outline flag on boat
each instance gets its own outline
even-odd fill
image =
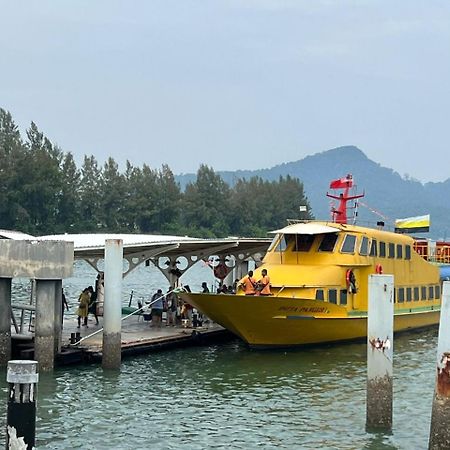
[[[400,233],[425,232],[429,232],[430,222],[430,214],[426,215],[406,218],[402,219],[397,219],[395,222],[395,232]]]
[[[348,174],[346,177],[330,181],[330,189],[337,189],[349,187],[353,187],[353,179],[351,174]]]

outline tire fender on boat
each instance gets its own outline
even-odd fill
[[[352,269],[348,269],[346,273],[346,279],[347,291],[350,293],[355,293],[357,292],[356,283],[356,279]]]
[[[375,268],[376,275],[377,274],[383,274],[383,268],[381,264],[377,264]]]

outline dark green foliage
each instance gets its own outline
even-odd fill
[[[265,236],[268,230],[285,225],[285,218],[299,218],[299,205],[308,205],[301,182],[289,176],[281,177],[276,181],[265,181],[257,176],[248,181],[238,180],[233,189],[210,167],[201,165],[195,178],[187,186],[183,193],[169,166],[165,165],[158,171],[144,164],[142,168],[134,167],[127,161],[125,173],[121,173],[115,159],[109,158],[101,167],[94,156],[85,156],[82,166],[78,169],[71,153],[64,153],[47,138],[32,121],[27,133],[27,141],[23,141],[10,113],[0,109],[0,228],[19,230],[38,235],[58,233],[107,232],[121,232],[188,235],[207,238],[224,237],[229,235],[246,236]]]

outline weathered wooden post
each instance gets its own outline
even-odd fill
[[[37,365],[37,361],[23,360],[13,360],[8,363],[7,373],[8,391],[7,424],[6,443],[6,449],[31,449],[35,448],[36,409],[37,385],[38,381]]]
[[[390,275],[369,275],[368,315],[368,337],[367,358],[368,364],[367,397],[366,430],[392,430],[393,392],[393,371],[392,367],[393,351],[394,276]]]
[[[0,367],[6,366],[11,357],[11,278],[0,278]]]
[[[119,369],[121,364],[121,336],[122,284],[123,262],[123,242],[119,239],[109,239],[105,241],[105,294],[104,305],[103,328],[104,326],[103,337],[102,366],[106,369]]]
[[[438,343],[437,356],[437,369],[435,387],[432,409],[429,443],[429,449],[433,450],[450,448],[450,282],[446,280],[443,284]]]

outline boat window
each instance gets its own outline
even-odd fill
[[[270,252],[275,246],[277,244],[280,237],[280,234],[276,234],[273,239],[268,249],[268,252]]]
[[[340,305],[347,305],[347,290],[345,289],[341,290],[340,291]]]
[[[414,287],[414,297],[413,295],[414,301],[418,301],[419,299],[419,287]]]
[[[403,257],[403,246],[401,244],[397,244],[397,259],[402,259]]]
[[[395,244],[393,243],[389,243],[388,246],[388,258],[395,258]]]
[[[321,289],[317,289],[316,292],[316,297],[315,295],[316,300],[324,301],[324,291]]]
[[[435,298],[438,299],[441,297],[440,292],[440,286],[438,285],[436,286],[435,287]]]
[[[361,240],[360,251],[359,250],[360,255],[368,255],[368,249],[369,241],[367,237],[363,236]]]
[[[377,256],[377,241],[374,239],[373,239],[371,244],[370,255],[371,256]]]
[[[337,290],[335,289],[330,289],[328,293],[328,299],[329,303],[337,304]]]
[[[434,298],[434,287],[432,286],[430,286],[428,290],[428,298],[429,300],[433,300]]]
[[[274,250],[277,251],[282,252],[286,250],[287,244],[286,239],[284,235],[281,235],[280,239]]]
[[[412,300],[412,288],[410,287],[409,286],[406,290],[406,300],[407,302],[411,302]]]
[[[396,288],[395,290],[395,288],[393,289],[394,303],[398,302],[397,301]]]
[[[325,234],[323,237],[319,247],[318,250],[324,252],[332,252],[334,249],[335,245],[338,235],[334,233],[330,233],[332,234]]]
[[[405,299],[404,296],[404,288],[399,288],[398,291],[398,303],[403,303]]]
[[[410,245],[406,245],[405,248],[405,258],[406,260],[410,260],[411,258],[411,247]]]
[[[426,296],[427,291],[425,286],[422,286],[421,289],[421,300],[426,300],[427,298],[427,294]]]
[[[347,234],[344,239],[344,241],[341,250],[342,253],[354,253],[356,240],[356,236],[354,235]]]
[[[310,250],[314,240],[315,236],[313,235],[300,234],[295,236],[295,244],[294,251],[303,252],[307,252]]]
[[[380,242],[379,247],[379,256],[382,257],[386,257],[386,243],[384,242]]]

